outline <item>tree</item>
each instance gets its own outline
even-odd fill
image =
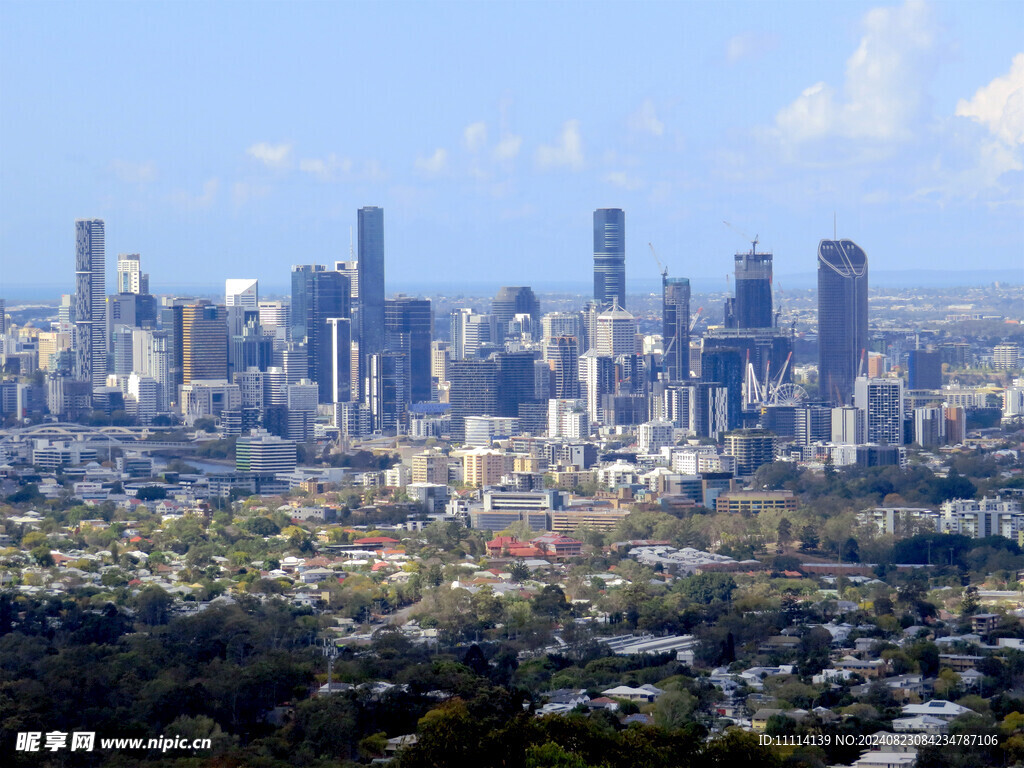
[[[844,561],[853,563],[860,561],[859,545],[856,539],[852,537],[848,537],[842,546],[841,551],[841,556]]]
[[[810,525],[805,525],[801,530],[800,537],[801,541],[800,550],[807,551],[817,549],[819,545],[819,538],[816,529]]]
[[[42,567],[49,567],[54,565],[54,561],[49,546],[45,545],[41,545],[31,550],[30,555],[36,563]]]
[[[780,547],[783,547],[792,540],[792,524],[789,519],[784,517],[779,522],[777,528],[777,541]]]
[[[511,580],[516,583],[524,583],[530,576],[530,571],[524,560],[516,560],[512,565],[510,569]]]

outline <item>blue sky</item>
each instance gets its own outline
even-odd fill
[[[590,280],[592,210],[620,206],[627,212],[627,278],[657,278],[649,241],[674,275],[723,279],[747,233],[775,252],[776,275],[813,271],[817,240],[831,235],[835,210],[840,232],[866,248],[874,270],[1019,269],[1024,261],[1024,15],[1018,3],[705,2],[91,3],[6,2],[0,4],[0,295],[33,283],[72,289],[74,218],[98,216],[106,219],[108,262],[119,252],[140,252],[153,285],[216,285],[228,277],[258,277],[264,286],[287,284],[289,265],[346,258],[358,206],[385,207],[388,286],[489,281],[536,284]]]

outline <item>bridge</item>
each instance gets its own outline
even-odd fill
[[[87,443],[102,443],[108,446],[121,448],[139,452],[146,452],[160,450],[174,450],[187,451],[196,450],[203,445],[205,441],[189,442],[147,440],[149,436],[161,434],[159,430],[148,427],[114,426],[102,426],[96,427],[67,422],[42,424],[4,429],[0,429],[0,445],[23,443],[38,439],[44,439],[58,441],[79,441]]]

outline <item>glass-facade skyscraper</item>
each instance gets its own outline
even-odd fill
[[[358,293],[360,312],[360,351],[363,356],[383,352],[385,345],[385,312],[384,213],[382,207],[368,206],[359,209],[357,213],[358,237]]]
[[[865,251],[852,240],[821,240],[818,249],[818,311],[819,377],[820,397],[836,405],[849,405],[861,358],[868,348],[868,263]]]
[[[757,253],[753,247],[749,253],[736,253],[735,258],[735,301],[733,305],[735,328],[767,328],[773,326],[772,275],[773,254],[769,253]]]
[[[91,382],[93,389],[104,387],[107,373],[107,348],[105,266],[105,225],[102,219],[85,219],[75,221],[76,245],[76,275],[75,320],[76,329],[74,374],[77,380]]]
[[[689,278],[670,278],[663,274],[663,368],[670,381],[683,381],[690,378],[690,366],[689,362],[690,346],[689,333],[691,289]]]
[[[623,210],[615,208],[596,210],[593,215],[594,237],[594,299],[603,308],[611,307],[615,303],[624,308],[625,304],[625,215]]]

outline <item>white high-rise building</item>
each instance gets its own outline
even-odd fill
[[[554,437],[576,439],[586,438],[589,434],[589,418],[586,407],[586,401],[582,399],[548,399],[548,437]]]
[[[117,293],[145,294],[149,293],[149,275],[141,272],[141,263],[140,254],[119,254],[117,258]]]
[[[863,376],[856,379],[854,387],[854,405],[864,416],[866,442],[899,446],[903,444],[903,380],[895,379],[867,378]]]
[[[632,355],[637,353],[637,323],[633,315],[617,305],[598,316],[596,326],[596,341],[595,348],[599,354],[615,357],[622,355]]]
[[[107,359],[105,265],[105,225],[102,219],[82,219],[75,222],[76,239],[75,350],[75,378],[82,381],[91,381],[94,390],[105,386]]]
[[[245,309],[255,311],[260,308],[258,297],[258,279],[226,279],[225,284],[225,307],[241,307]]]
[[[127,385],[129,397],[134,401],[134,411],[139,424],[149,424],[158,411],[159,385],[157,381],[147,376],[142,376],[133,372],[128,378]]]
[[[661,448],[674,445],[674,427],[669,421],[651,421],[638,425],[638,449],[641,454],[650,454],[659,452]]]

